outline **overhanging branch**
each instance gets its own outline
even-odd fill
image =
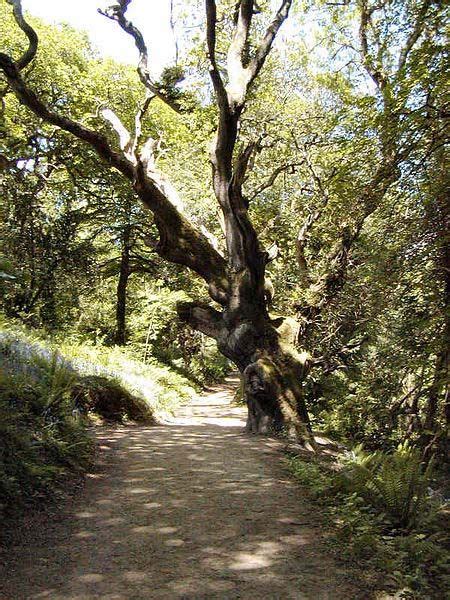
[[[52,110],[25,83],[16,64],[8,55],[0,53],[0,68],[5,75],[9,85],[20,101],[46,122],[57,126],[89,144],[108,164],[121,172],[131,183],[134,189],[146,207],[153,213],[160,236],[160,240],[156,248],[157,252],[168,260],[188,267],[196,272],[208,283],[211,297],[218,302],[225,303],[227,295],[226,261],[211,245],[203,234],[194,227],[177,209],[165,194],[163,187],[149,177],[149,174],[141,160],[137,160],[137,165],[123,154],[113,150],[106,136]],[[14,6],[20,8],[20,0],[15,0]]]
[[[283,0],[281,5],[276,14],[274,19],[268,28],[258,48],[255,56],[249,65],[250,76],[249,83],[253,82],[256,77],[263,66],[266,59],[271,49],[276,36],[280,28],[288,16],[292,4],[292,0]]]
[[[224,328],[224,325],[221,313],[217,311],[207,304],[198,302],[181,302],[177,304],[177,310],[178,316],[192,327],[208,336],[217,340]]]

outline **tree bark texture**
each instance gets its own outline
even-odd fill
[[[115,342],[119,345],[125,345],[126,341],[126,316],[127,294],[128,281],[131,273],[130,264],[130,232],[129,227],[125,227],[122,239],[122,245],[119,272],[119,277],[117,287],[116,316],[116,329]]]

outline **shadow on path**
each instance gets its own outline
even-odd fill
[[[13,547],[6,563],[7,572],[0,584],[0,600],[45,599],[59,600],[204,599],[367,599],[370,595],[354,588],[345,580],[343,571],[323,549],[320,524],[297,485],[289,480],[280,462],[279,441],[244,435],[244,408],[229,405],[232,396],[229,384],[216,387],[181,409],[173,423],[164,426],[104,428],[96,433],[102,451],[95,472],[90,473],[82,495],[58,517],[37,530],[28,532],[27,539]]]

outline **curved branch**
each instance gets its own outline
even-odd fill
[[[45,121],[67,131],[82,140],[90,144],[97,152],[100,156],[130,179],[133,179],[134,173],[133,165],[122,155],[112,149],[107,138],[100,133],[87,127],[76,121],[61,115],[53,111],[46,106],[32,90],[30,90],[24,81],[17,66],[7,54],[0,53],[0,68],[4,73],[11,88],[22,103],[29,108],[39,117]]]
[[[139,61],[137,69],[141,81],[146,88],[176,112],[181,114],[182,108],[175,100],[164,94],[152,80],[148,66],[148,50],[141,32],[134,24],[124,16],[132,0],[118,0],[118,3],[109,7],[105,10],[98,9],[98,12],[109,19],[118,23],[121,28],[134,39],[135,45],[139,53]]]
[[[19,71],[25,68],[34,58],[36,54],[38,46],[38,37],[35,31],[26,21],[23,16],[21,2],[20,0],[7,0],[13,7],[13,13],[16,21],[20,28],[26,35],[30,44],[27,49],[18,61],[15,62],[16,66]]]
[[[100,133],[86,127],[78,122],[61,115],[49,109],[25,83],[17,67],[10,57],[0,53],[0,68],[4,73],[11,88],[21,102],[46,122],[53,124],[86,142],[109,164],[121,172],[132,184],[134,189],[144,204],[154,215],[160,238],[155,251],[170,261],[189,267],[202,277],[208,283],[211,297],[219,303],[226,303],[227,290],[226,263],[224,259],[211,245],[205,236],[191,225],[170,201],[156,182],[151,180],[147,174],[145,167],[139,159],[136,166],[123,155],[113,150],[107,138]]]
[[[256,198],[260,194],[268,188],[272,187],[280,174],[287,172],[293,174],[296,172],[295,169],[303,164],[303,162],[299,162],[297,163],[290,163],[281,165],[274,170],[268,178],[266,182],[262,183],[253,193],[248,199],[250,202]]]

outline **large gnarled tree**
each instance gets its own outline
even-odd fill
[[[264,269],[273,255],[262,248],[248,213],[249,204],[243,192],[243,186],[256,143],[250,143],[241,151],[237,150],[238,129],[249,91],[262,68],[280,28],[288,16],[292,1],[284,0],[259,43],[251,51],[250,37],[253,17],[257,9],[253,0],[240,0],[235,15],[232,37],[228,47],[226,64],[219,67],[216,49],[217,14],[215,0],[206,0],[206,33],[209,65],[218,112],[217,132],[211,155],[213,189],[222,212],[226,242],[226,255],[222,257],[204,233],[195,228],[181,211],[179,200],[168,180],[156,167],[153,152],[155,144],[151,138],[143,143],[140,123],[152,99],[157,97],[178,112],[182,109],[151,79],[146,45],[140,32],[125,16],[131,0],[121,0],[103,12],[133,37],[140,54],[138,72],[146,91],[146,98],[136,115],[135,131],[130,134],[111,110],[104,110],[103,115],[119,136],[120,152],[105,135],[50,109],[26,83],[21,73],[33,60],[38,46],[38,36],[23,16],[20,0],[8,0],[12,6],[17,23],[28,37],[29,45],[23,55],[16,60],[4,54],[0,54],[0,66],[10,87],[21,101],[43,120],[64,129],[92,146],[102,158],[126,177],[145,206],[152,212],[160,237],[156,252],[171,262],[187,266],[206,281],[210,298],[222,308],[218,310],[207,302],[185,304],[179,307],[179,315],[196,329],[215,339],[221,352],[235,363],[243,375],[249,411],[248,430],[255,433],[283,429],[301,440],[309,436],[309,422],[301,391],[304,363],[294,349],[292,336],[279,334],[283,319],[272,320],[268,312]]]
[[[28,38],[28,48],[18,60],[0,53],[0,66],[10,87],[21,101],[45,121],[61,128],[90,144],[107,163],[122,173],[146,207],[151,211],[160,236],[156,250],[163,258],[191,269],[207,282],[210,301],[179,306],[179,315],[194,328],[215,339],[221,352],[235,363],[242,373],[248,405],[248,430],[252,432],[284,431],[300,440],[310,438],[310,426],[302,394],[302,383],[311,363],[295,350],[295,344],[305,346],[322,312],[344,286],[351,251],[367,220],[377,208],[389,188],[400,176],[399,166],[411,150],[397,145],[403,105],[399,105],[401,82],[411,50],[422,34],[430,2],[424,0],[400,49],[397,68],[390,72],[382,62],[383,57],[372,19],[379,7],[362,0],[358,4],[361,61],[376,87],[381,101],[381,114],[379,165],[365,187],[357,192],[359,211],[353,224],[345,228],[328,258],[327,270],[316,280],[311,279],[305,254],[310,233],[326,211],[329,198],[326,183],[317,172],[305,148],[297,148],[299,158],[309,171],[321,199],[300,229],[297,240],[297,256],[302,287],[313,286],[315,301],[300,308],[300,341],[297,328],[290,326],[290,319],[274,318],[269,314],[265,266],[276,256],[276,250],[265,251],[249,216],[250,198],[246,197],[244,187],[261,140],[255,139],[245,144],[238,143],[240,123],[250,91],[267,59],[279,30],[289,13],[293,0],[284,0],[263,34],[252,22],[259,9],[253,0],[241,0],[234,4],[232,34],[225,53],[217,50],[218,17],[215,0],[205,0],[207,56],[217,111],[217,129],[210,157],[212,169],[212,187],[221,211],[225,242],[224,256],[217,250],[209,235],[193,226],[183,212],[180,199],[167,177],[156,168],[154,139],[142,140],[142,121],[151,101],[156,97],[178,113],[184,107],[151,78],[146,45],[140,32],[127,18],[126,13],[131,0],[121,0],[101,13],[114,21],[133,38],[139,53],[138,74],[147,94],[136,115],[134,131],[130,133],[111,110],[105,108],[101,114],[118,136],[120,149],[105,135],[48,108],[26,83],[21,73],[34,59],[38,44],[37,35],[23,17],[20,0],[7,0],[12,4],[16,21]],[[269,186],[286,167],[276,165]]]

